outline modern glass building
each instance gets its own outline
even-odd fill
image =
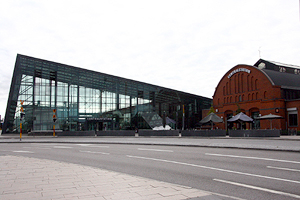
[[[211,107],[212,99],[145,83],[93,71],[58,63],[22,55],[18,54],[16,60],[7,106],[5,118],[3,126],[3,133],[14,132],[18,132],[20,127],[20,122],[21,106],[26,114],[22,120],[23,128],[23,132],[45,130],[51,130],[54,124],[53,117],[57,118],[55,125],[56,129],[72,131],[89,130],[107,130],[132,129],[136,128],[143,129],[150,129],[163,124],[162,118],[166,116],[173,121],[172,128],[194,128],[198,122],[202,119],[202,110]]]

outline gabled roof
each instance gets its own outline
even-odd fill
[[[214,113],[210,113],[209,115],[204,118],[200,121],[200,124],[204,124],[210,122],[214,122],[219,123],[223,122],[222,118],[221,118]]]
[[[256,67],[261,70],[268,76],[271,81],[272,79],[272,84],[275,85],[281,86],[281,88],[286,89],[300,90],[300,66],[284,64],[278,62],[263,60],[264,59],[260,59],[253,65]]]

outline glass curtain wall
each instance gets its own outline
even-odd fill
[[[57,119],[55,125],[56,129],[73,131],[84,130],[111,130],[139,128],[149,128],[149,123],[147,124],[145,120],[145,116],[149,116],[162,117],[162,113],[178,122],[177,127],[180,127],[183,105],[186,105],[185,120],[185,126],[192,127],[201,119],[201,109],[210,107],[211,99],[140,82],[70,66],[26,56],[18,55],[15,66],[6,112],[4,126],[9,131],[19,131],[20,125],[20,112],[21,106],[20,101],[24,101],[23,106],[25,113],[25,117],[23,120],[23,131],[52,130],[54,123],[52,118],[55,113]]]

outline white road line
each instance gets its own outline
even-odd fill
[[[148,149],[142,148],[138,148],[138,150],[145,151],[152,151],[165,152],[175,152],[171,150],[167,150],[155,149]]]
[[[300,184],[300,181],[291,180],[287,179],[280,178],[267,176],[255,174],[247,173],[236,171],[229,170],[220,168],[211,167],[194,164],[187,163],[175,161],[169,160],[159,159],[155,158],[143,157],[137,156],[127,155],[127,157],[140,159],[157,161],[159,162],[163,162],[176,164],[188,166],[194,167],[207,169],[219,171],[225,172],[229,173],[242,175],[255,177],[274,180],[280,181],[289,182]]]
[[[54,146],[51,148],[62,149],[70,149],[74,147],[64,146]]]
[[[215,181],[221,182],[233,185],[244,187],[248,188],[262,191],[271,193],[276,194],[287,196],[300,199],[300,196],[298,195],[284,192],[270,189],[260,187],[249,185],[244,184],[240,183],[234,182],[218,179],[212,179]]]
[[[277,169],[282,170],[291,171],[300,172],[300,170],[298,169],[284,168],[279,167],[267,166],[267,168]]]
[[[264,160],[278,162],[292,163],[296,164],[300,164],[300,161],[296,161],[284,160],[275,159],[269,158],[255,157],[241,156],[233,155],[217,154],[205,153],[205,155],[217,156],[224,157],[242,158],[249,159]]]
[[[94,144],[76,144],[74,145],[83,146],[90,146]]]
[[[81,151],[81,150],[79,151],[83,153],[87,153],[98,154],[108,155],[111,153],[100,152],[86,151]]]
[[[95,144],[74,144],[77,145],[86,147],[90,147],[99,148],[97,147],[102,148],[109,148],[109,146],[100,146],[102,145],[98,146],[95,146]]]
[[[88,147],[97,148],[109,148],[109,146],[90,146]]]
[[[31,151],[24,151],[20,150],[18,151],[14,151],[12,152],[19,153],[35,153]]]

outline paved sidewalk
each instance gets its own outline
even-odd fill
[[[61,162],[43,159],[32,158],[17,156],[0,156],[0,198],[7,200],[41,199],[42,200],[62,199],[66,200],[83,199],[90,200],[88,199],[107,200],[116,199],[141,200],[143,199],[168,200],[184,199],[215,200],[219,198],[207,192],[184,186],[124,174],[100,169],[86,166]]]
[[[0,143],[68,143],[107,144],[119,144],[152,145],[165,145],[182,146],[203,147],[228,148],[251,149],[266,150],[287,151],[300,152],[300,136],[284,136],[272,138],[267,137],[263,138],[255,138],[245,137],[241,138],[229,137],[82,137],[64,137],[42,136],[28,136],[24,134],[21,142],[19,135],[15,134],[8,134],[0,136]]]

